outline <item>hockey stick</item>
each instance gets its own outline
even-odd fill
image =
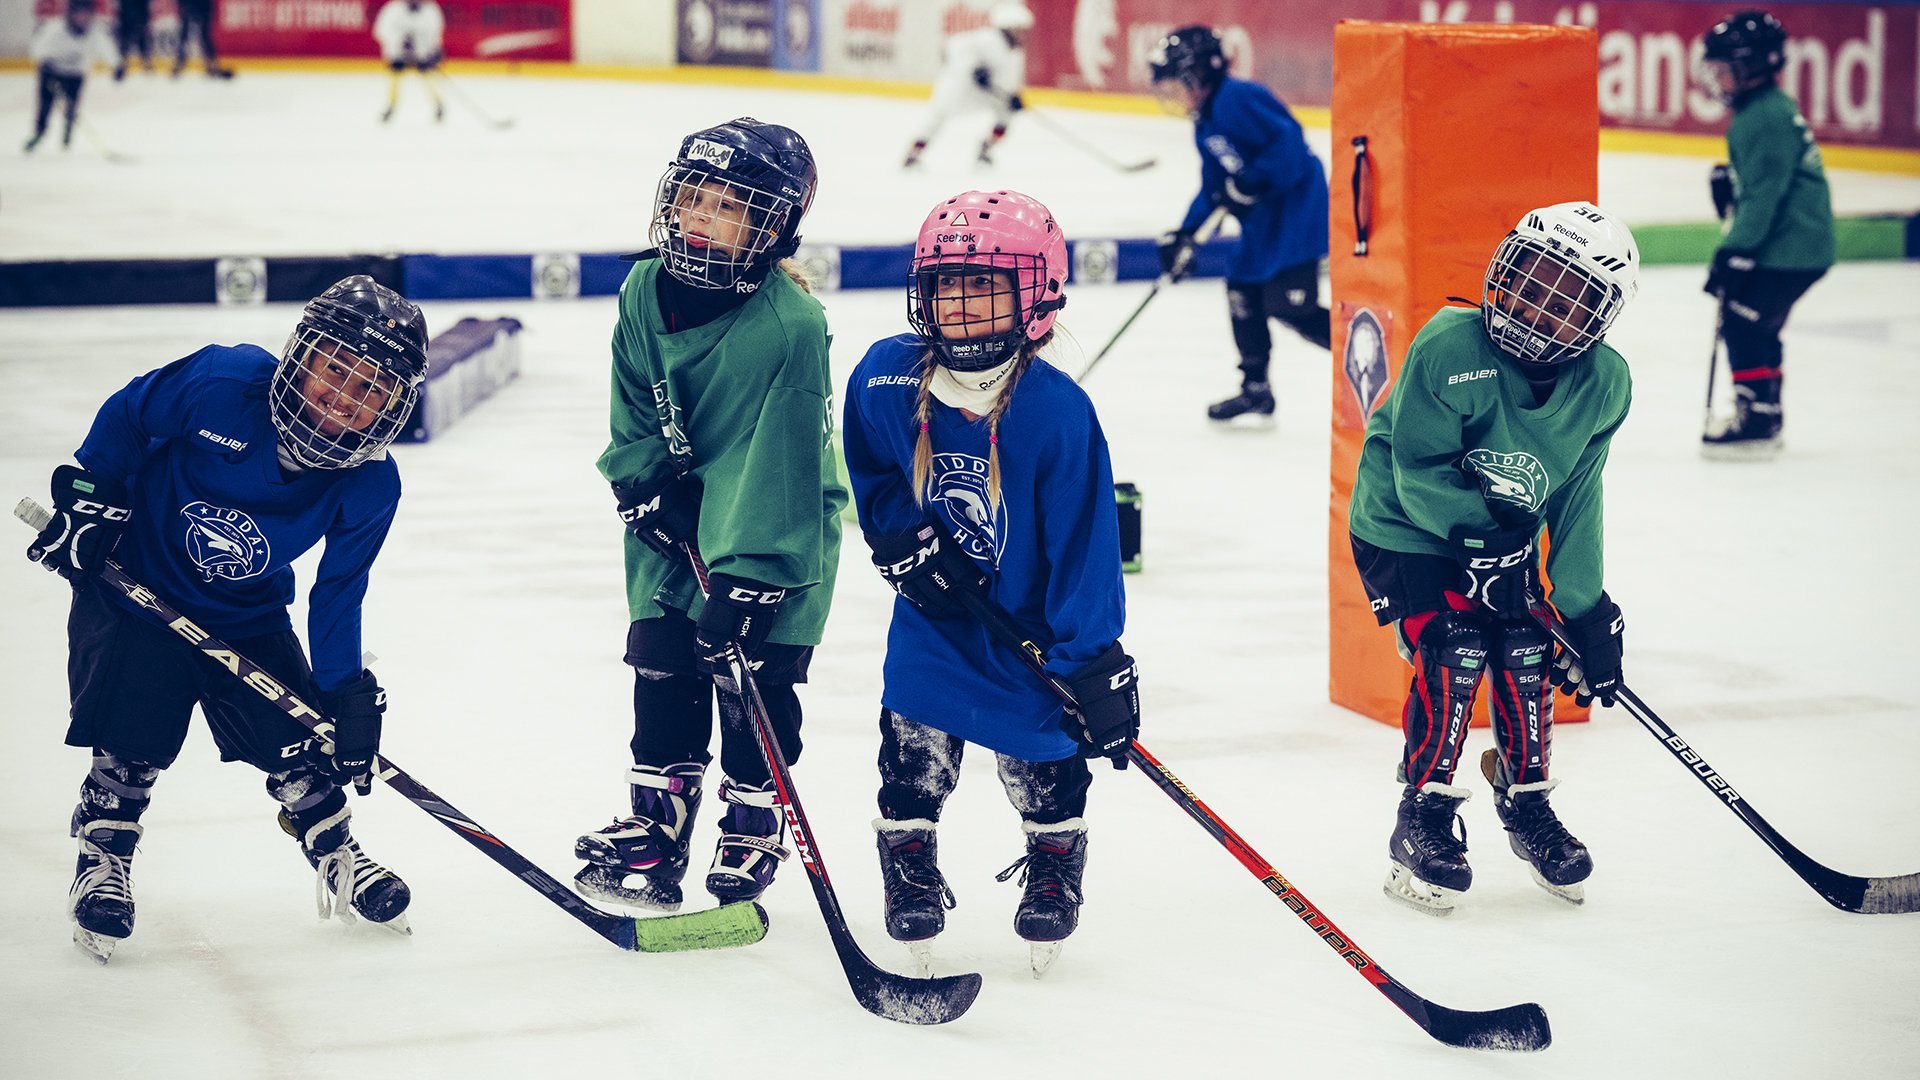
[[[1389,975],[1139,742],[1134,739],[1126,756],[1176,804],[1227,850],[1307,925],[1370,983],[1432,1037],[1447,1045],[1480,1050],[1539,1051],[1552,1042],[1548,1019],[1541,1005],[1529,1003],[1488,1011],[1457,1011],[1427,1000]],[[1070,687],[1045,669],[1045,650],[1024,631],[1003,608],[989,598],[961,590],[961,599],[996,639],[1019,656],[1069,707],[1078,707]]]
[[[1813,860],[1779,834],[1701,755],[1667,725],[1622,681],[1616,694],[1627,711],[1781,858],[1788,866],[1834,907],[1854,913],[1905,913],[1920,910],[1920,872],[1893,877],[1860,877],[1842,873]],[[1579,652],[1557,621],[1535,614],[1561,647],[1579,661]]]
[[[487,126],[495,130],[505,130],[513,125],[515,120],[511,117],[496,120],[483,109],[443,70],[436,64],[432,69],[458,100],[477,118]]]
[[[1157,159],[1151,158],[1135,163],[1127,163],[1118,160],[1060,123],[1044,112],[1028,107],[1024,111],[1050,129],[1058,136],[1109,167],[1124,173],[1134,173],[1150,168],[1157,164]]]
[[[1712,435],[1714,415],[1713,400],[1717,371],[1719,352],[1724,326],[1724,301],[1716,301],[1716,319],[1713,342],[1709,357],[1709,367],[1703,419],[1703,435]]]
[[[739,903],[705,911],[639,919],[605,912],[587,903],[512,848],[446,802],[383,755],[376,756],[377,774],[388,785],[579,921],[623,949],[642,952],[663,952],[751,945],[765,936],[768,920],[758,903]],[[331,724],[267,672],[200,627],[129,576],[110,558],[98,574],[99,581],[116,589],[294,719],[325,738],[331,736]],[[34,529],[44,529],[52,515],[29,497],[17,505],[13,514]]]
[[[1164,286],[1173,282],[1169,272],[1163,272],[1154,282],[1146,296],[1076,378],[1076,383],[1084,383],[1098,364],[1108,353]],[[1196,260],[1198,247],[1210,241],[1228,211],[1222,206],[1214,209],[1195,235]]]
[[[738,643],[729,644],[729,658],[736,690],[722,695],[737,702],[749,717],[759,747],[775,785],[778,800],[855,999],[870,1013],[902,1023],[928,1025],[950,1022],[965,1013],[976,998],[982,981],[978,973],[923,979],[908,977],[882,970],[868,958],[853,939],[819,853],[770,718],[751,672],[751,663]],[[685,547],[704,596],[709,590],[709,572],[698,551],[689,543]]]
[[[83,135],[106,162],[118,164],[135,164],[137,159],[133,156],[113,150],[85,118],[78,118],[76,124]]]

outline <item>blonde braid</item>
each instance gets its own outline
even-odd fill
[[[916,506],[924,506],[932,462],[932,441],[930,433],[930,421],[932,410],[931,376],[935,365],[935,353],[929,348],[924,351],[921,361],[915,415],[919,430],[914,454],[912,484]]]

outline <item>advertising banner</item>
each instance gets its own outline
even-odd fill
[[[821,0],[822,44],[819,69],[832,74],[890,80],[930,83],[941,65],[941,45],[947,36],[987,26],[987,13],[995,0]],[[1060,14],[1071,20],[1071,4],[1059,4]]]
[[[373,21],[385,0],[217,0],[214,41],[222,56],[289,56],[378,57],[379,49],[372,36]],[[454,59],[571,60],[571,0],[438,0],[445,22],[444,45],[447,57]]]

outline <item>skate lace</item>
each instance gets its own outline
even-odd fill
[[[316,898],[319,917],[323,920],[337,915],[344,924],[353,922],[359,917],[351,904],[371,883],[384,876],[390,876],[390,871],[364,855],[355,841],[350,840],[334,851],[321,857],[317,863]]]
[[[1439,856],[1454,858],[1462,855],[1468,850],[1465,820],[1457,812],[1457,802],[1444,796],[1434,797],[1423,794],[1416,797],[1416,811],[1412,816],[1410,831],[1416,844]],[[1454,835],[1458,825],[1458,837]]]
[[[1559,820],[1549,805],[1543,800],[1531,806],[1514,803],[1515,809],[1512,819],[1507,823],[1508,829],[1530,848],[1537,851],[1561,851],[1577,842],[1570,832]]]
[[[80,849],[95,860],[91,866],[77,877],[70,893],[68,915],[72,916],[80,899],[86,896],[131,902],[130,860],[113,854],[86,837],[80,837]]]
[[[1077,905],[1084,901],[1079,889],[1070,881],[1063,854],[1036,848],[996,875],[996,881],[1006,882],[1018,872],[1020,877],[1016,883],[1026,888],[1029,894],[1036,893],[1051,896],[1060,896]]]
[[[929,896],[936,897],[947,910],[957,908],[957,899],[935,863],[922,852],[891,853],[897,885],[888,898],[897,904],[917,901]]]

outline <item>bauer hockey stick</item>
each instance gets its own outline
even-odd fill
[[[743,946],[763,939],[769,921],[758,903],[738,903],[700,912],[645,918],[614,915],[586,903],[572,891],[405,772],[383,755],[376,755],[376,774],[389,786],[576,919],[625,950],[644,952],[662,952]],[[107,559],[97,580],[114,588],[289,715],[324,739],[331,738],[331,724],[263,669],[211,635],[126,574],[115,561]],[[29,497],[15,506],[15,516],[36,530],[45,528],[52,515]]]
[[[721,686],[722,695],[744,709],[774,784],[778,801],[853,994],[859,1004],[873,1014],[902,1023],[926,1025],[946,1023],[963,1015],[975,1000],[983,980],[978,973],[922,979],[887,972],[873,963],[854,941],[821,858],[767,710],[751,672],[752,664],[736,641],[727,646],[735,687],[731,693]],[[709,590],[709,572],[697,549],[688,543],[684,546],[704,596]]]
[[[1818,863],[1784,838],[1692,747],[1661,720],[1622,680],[1616,692],[1626,711],[1659,740],[1661,744],[1775,852],[1795,872],[1835,908],[1856,913],[1905,913],[1920,910],[1920,872],[1893,877],[1862,877],[1845,874]],[[1561,647],[1579,663],[1580,654],[1557,621],[1535,614]]]
[[[1212,836],[1363,977],[1432,1037],[1446,1045],[1481,1050],[1542,1051],[1552,1042],[1548,1018],[1541,1005],[1529,1003],[1486,1011],[1458,1011],[1429,1001],[1393,978],[1275,869],[1136,739],[1129,746],[1127,757],[1183,811]],[[1045,651],[1001,606],[984,596],[962,590],[959,597],[997,640],[1017,654],[1070,708],[1078,704],[1069,686],[1045,669]]]
[[[1076,378],[1076,383],[1084,383],[1094,369],[1126,332],[1164,286],[1172,283],[1171,272],[1163,271],[1156,279],[1145,297]],[[1211,240],[1227,212],[1225,206],[1215,208],[1196,233],[1194,240],[1195,254],[1194,259],[1198,258],[1198,248]]]
[[[1028,107],[1024,111],[1050,129],[1056,135],[1102,163],[1120,172],[1131,173],[1142,171],[1157,165],[1157,159],[1151,158],[1135,163],[1122,162],[1087,140],[1083,138],[1042,111]]]

